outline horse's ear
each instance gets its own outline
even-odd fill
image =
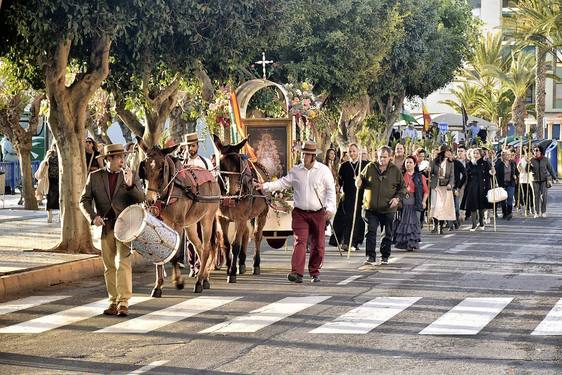
[[[237,152],[239,152],[242,148],[247,143],[248,139],[249,138],[246,138],[242,140],[242,141],[235,145],[232,145],[231,148],[235,150]]]
[[[219,137],[215,134],[213,134],[213,141],[218,150],[219,150],[222,154],[225,147],[222,143],[222,142]]]
[[[143,152],[147,153],[148,149],[148,147],[142,138],[138,136],[135,137],[140,148],[141,148]]]
[[[161,152],[165,155],[167,155],[174,152],[180,145],[181,144],[175,144],[175,145],[162,149]]]

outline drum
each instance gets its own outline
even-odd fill
[[[115,222],[114,233],[116,239],[124,243],[131,244],[134,250],[155,264],[163,264],[173,259],[180,245],[181,237],[176,231],[152,215],[139,205],[132,205],[123,210]]]

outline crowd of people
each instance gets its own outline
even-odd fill
[[[330,236],[330,245],[355,252],[365,241],[366,264],[374,265],[376,261],[375,242],[380,227],[382,234],[380,249],[382,265],[388,263],[392,246],[410,251],[418,250],[424,223],[428,224],[430,233],[439,235],[461,229],[462,222],[470,223],[465,229],[470,231],[485,230],[493,215],[507,221],[512,220],[514,208],[535,218],[544,218],[547,214],[548,189],[558,178],[542,147],[534,146],[531,152],[505,146],[497,156],[493,149],[459,145],[453,149],[445,144],[434,150],[419,148],[407,155],[405,145],[399,141],[393,149],[385,145],[377,151],[376,159],[370,162],[360,157],[360,148],[352,143],[345,152],[348,160],[338,163],[334,148],[327,151],[325,162],[333,174],[338,203],[337,211],[333,220],[333,233],[328,227],[326,234]],[[505,190],[507,198],[495,204],[490,203],[489,191],[499,187]]]

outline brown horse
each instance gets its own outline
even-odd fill
[[[205,182],[201,183],[201,176],[208,177],[208,171],[198,170],[183,167],[180,161],[174,161],[170,155],[179,145],[163,149],[158,146],[149,147],[139,138],[139,145],[146,155],[146,159],[142,161],[139,169],[141,177],[147,181],[147,188],[146,197],[149,210],[156,211],[165,223],[170,226],[180,234],[185,230],[187,237],[194,247],[201,262],[201,267],[194,288],[194,293],[200,293],[205,289],[210,288],[209,277],[209,270],[215,248],[212,243],[216,241],[215,232],[216,227],[215,220],[220,200],[220,188],[213,176]],[[173,259],[173,281],[177,289],[184,289],[184,280],[179,267],[178,259]],[[160,298],[164,270],[162,265],[158,265],[156,280],[152,295]],[[200,225],[201,238],[198,233],[198,224]],[[187,174],[194,175],[191,180]]]
[[[268,211],[268,203],[264,195],[253,188],[252,180],[270,181],[269,175],[264,167],[258,163],[250,163],[245,156],[240,154],[240,150],[246,144],[247,138],[235,145],[223,145],[218,137],[214,135],[214,142],[221,154],[219,165],[220,174],[219,183],[223,197],[219,211],[219,220],[223,233],[227,268],[227,282],[232,283],[236,282],[237,266],[238,259],[240,267],[239,273],[244,274],[246,269],[245,262],[249,236],[248,221],[254,220],[254,236],[255,248],[253,268],[253,274],[260,275],[260,248],[262,237],[262,232],[265,225]],[[234,222],[235,230],[234,238],[230,242],[228,236],[228,225]]]

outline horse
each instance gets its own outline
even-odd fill
[[[181,235],[184,229],[187,237],[194,247],[201,262],[201,268],[194,286],[194,292],[198,293],[210,288],[209,276],[210,264],[215,255],[210,253],[215,250],[216,234],[216,215],[219,207],[220,197],[220,187],[209,171],[198,168],[183,167],[180,161],[174,159],[169,155],[177,149],[178,145],[165,148],[154,146],[150,148],[139,138],[139,145],[147,157],[139,165],[139,175],[147,181],[146,194],[146,201],[148,208]],[[163,265],[156,265],[156,281],[152,293],[152,297],[161,297],[164,271]],[[177,257],[171,261],[173,265],[173,281],[177,289],[184,289],[184,281]],[[202,237],[198,236],[198,224]]]
[[[253,261],[253,275],[260,275],[260,248],[263,229],[265,225],[269,208],[267,198],[261,193],[255,190],[252,183],[253,180],[269,181],[270,177],[265,167],[258,163],[252,163],[245,156],[240,154],[240,150],[247,143],[247,138],[234,145],[223,145],[220,139],[214,134],[214,142],[221,155],[219,162],[219,181],[222,197],[218,215],[223,234],[227,268],[227,282],[236,283],[237,267],[237,260],[240,266],[239,273],[243,274],[246,270],[245,264],[247,247],[249,240],[249,233],[248,224],[250,220],[254,221],[254,233],[255,251]],[[231,244],[228,235],[228,228],[231,222],[235,225],[235,234]]]

